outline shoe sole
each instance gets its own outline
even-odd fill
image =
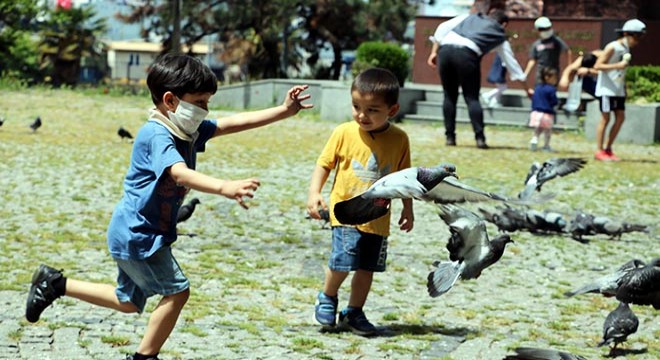
[[[337,327],[338,329],[351,331],[354,334],[366,337],[373,336],[377,334],[378,334],[378,330],[370,331],[372,332],[364,331],[360,330],[351,326],[347,324],[339,324]]]

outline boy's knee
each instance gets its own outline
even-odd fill
[[[126,303],[121,303],[121,305],[118,309],[120,312],[128,314],[134,313],[138,313],[139,311],[138,307],[132,303],[130,302],[124,302]]]
[[[190,290],[189,288],[181,292],[171,295],[165,296],[170,298],[174,301],[180,304],[181,306],[185,304],[188,300],[190,296]]]

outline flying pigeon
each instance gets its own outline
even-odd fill
[[[450,261],[437,261],[432,264],[437,268],[428,274],[427,288],[431,297],[437,297],[450,290],[459,277],[466,280],[478,278],[483,270],[497,262],[501,257],[507,244],[513,242],[508,234],[501,235],[489,241],[485,222],[476,214],[457,205],[440,205],[440,217],[448,225],[451,234],[446,247],[450,254]]]
[[[621,284],[616,293],[617,300],[627,303],[638,305],[652,305],[656,310],[660,310],[660,258],[655,258],[645,266],[640,268],[639,267],[628,273],[622,279]]]
[[[626,303],[620,302],[616,309],[609,313],[605,320],[603,328],[603,339],[597,346],[599,347],[613,343],[615,343],[610,350],[610,356],[613,354],[618,344],[625,342],[628,336],[635,333],[638,329],[639,321],[637,317]]]
[[[125,139],[133,139],[133,137],[131,133],[127,130],[122,127],[121,126],[118,130],[117,134],[119,135],[122,140]]]
[[[337,220],[343,224],[352,225],[362,224],[385,215],[389,210],[391,199],[398,198],[403,198],[423,200],[430,200],[427,196],[428,192],[449,176],[455,176],[456,167],[452,164],[444,163],[438,166],[429,168],[425,167],[413,167],[401,170],[384,176],[376,181],[364,192],[350,199],[339,202],[334,205],[334,213]]]
[[[612,238],[620,239],[623,233],[638,232],[649,232],[649,228],[645,225],[616,221],[603,216],[597,216],[582,212],[578,212],[568,227],[568,231],[574,239],[582,240],[583,236],[602,234],[608,235]]]
[[[525,188],[518,194],[518,198],[524,200],[531,198],[535,191],[540,191],[543,184],[552,179],[558,177],[562,177],[577,171],[584,167],[587,161],[582,158],[551,158],[543,163],[542,165],[537,162],[534,162],[531,167],[525,180]]]
[[[189,202],[185,204],[180,207],[177,216],[177,223],[180,223],[189,219],[192,215],[195,210],[197,204],[201,204],[200,203],[199,199],[195,198],[194,198],[189,201]]]
[[[42,121],[40,117],[38,115],[37,118],[31,123],[29,127],[31,128],[33,132],[36,132],[38,128],[40,128],[42,124]]]
[[[517,353],[514,355],[507,355],[503,360],[588,360],[584,357],[579,355],[575,355],[570,353],[556,350],[552,349],[544,349],[528,347],[519,347],[514,350]]]
[[[645,263],[638,259],[633,259],[622,265],[614,272],[603,276],[575,290],[564,293],[565,296],[570,297],[581,294],[590,293],[600,293],[607,297],[615,296],[625,279],[629,278],[629,274],[633,273],[644,267]]]

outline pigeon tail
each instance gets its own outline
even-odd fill
[[[583,286],[575,290],[566,292],[563,294],[567,297],[574,297],[572,296],[588,293],[599,293],[601,288],[601,284],[597,283],[593,282],[595,283],[590,283]]]
[[[454,262],[434,262],[435,270],[429,273],[428,277],[427,286],[430,297],[437,297],[449,291],[458,279],[465,265],[456,261]]]
[[[389,211],[391,200],[379,198],[373,199],[366,199],[361,196],[357,196],[350,199],[336,203],[334,206],[334,214],[336,219],[341,223],[347,225],[356,225],[363,224],[381,217],[387,214]]]

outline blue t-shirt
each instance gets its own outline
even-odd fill
[[[176,138],[160,122],[148,121],[138,132],[134,142],[130,164],[124,182],[124,194],[114,210],[107,232],[108,245],[111,255],[115,258],[135,260],[145,259],[161,248],[176,241],[176,218],[187,189],[176,184],[166,170],[175,163],[184,162],[190,169],[195,169],[197,152],[205,151],[205,144],[212,136],[216,129],[216,122],[204,120],[198,130],[199,135],[192,143]]]
[[[532,99],[532,110],[550,114],[555,114],[555,108],[558,104],[558,100],[556,95],[557,91],[555,86],[548,84],[543,83],[543,84],[536,85]]]

